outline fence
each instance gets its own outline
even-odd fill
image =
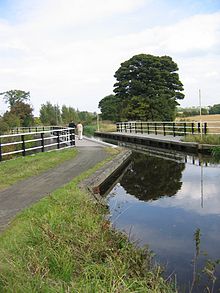
[[[18,128],[11,130],[12,133],[15,132],[17,133],[6,135],[0,135],[0,162],[4,159],[9,159],[14,156],[20,156],[18,155],[26,156],[26,155],[38,152],[44,152],[53,149],[61,149],[75,145],[75,128],[52,126],[46,127],[41,127],[28,128],[28,132],[24,132],[27,131],[27,128]]]
[[[220,135],[220,121],[200,122],[193,122],[183,121],[173,122],[175,121],[169,122],[160,122],[156,121],[146,122],[140,121],[136,122],[130,121],[132,122],[120,122],[116,123],[117,132],[134,133],[149,134],[160,134],[166,136],[166,135],[179,136],[184,136],[188,134],[205,134],[203,135],[210,134],[215,134]]]

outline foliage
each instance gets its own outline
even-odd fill
[[[2,117],[0,117],[0,135],[4,135],[3,134],[8,132],[9,130],[9,125],[4,121]]]
[[[94,120],[96,120],[96,115],[95,113],[91,113],[86,111],[77,111],[78,117],[78,122],[80,122],[80,121],[84,124],[89,124]]]
[[[218,146],[214,147],[212,149],[212,156],[216,159],[220,160],[220,147]]]
[[[10,114],[17,116],[20,122],[20,125],[23,127],[27,127],[33,125],[34,119],[33,113],[33,109],[29,104],[22,102],[16,102],[11,108]]]
[[[170,285],[162,279],[160,266],[153,266],[151,253],[147,248],[139,249],[132,245],[125,236],[111,230],[109,226],[109,222],[104,219],[106,209],[95,201],[85,191],[78,189],[78,182],[95,171],[100,164],[53,193],[22,213],[14,222],[10,229],[0,237],[0,256],[2,261],[0,279],[0,292],[140,292],[159,293],[174,292]]]
[[[11,109],[16,103],[24,102],[22,103],[24,103],[29,100],[30,96],[30,92],[26,92],[22,90],[12,90],[8,91],[5,92],[1,93],[0,94],[0,95],[4,95],[3,99],[4,99],[7,104],[8,102]]]
[[[141,54],[134,56],[130,59],[122,63],[120,68],[116,71],[115,76],[117,80],[114,86],[115,87],[114,91],[120,102],[119,107],[120,116],[129,119],[131,115],[133,119],[139,119],[141,114],[146,111],[144,119],[149,120],[173,120],[176,106],[178,105],[177,100],[185,98],[183,93],[182,95],[183,88],[182,84],[177,73],[178,69],[177,64],[168,56],[161,56],[163,57]]]
[[[176,112],[176,116],[179,117],[187,117],[200,115],[200,108],[198,107],[185,107],[187,108],[178,107]],[[207,115],[209,112],[210,111],[206,108],[202,108],[201,110],[201,114],[203,115]]]
[[[214,104],[214,105],[210,107],[209,113],[212,114],[220,114],[220,104]]]
[[[78,122],[78,114],[75,109],[71,107],[68,107],[65,105],[62,106],[61,114],[62,122],[66,124],[68,124],[72,121],[76,122],[77,120]]]
[[[108,120],[113,121],[115,122],[119,120],[119,98],[114,95],[109,95],[105,97],[99,102],[98,108],[99,107],[102,114],[102,116],[101,114],[103,120]]]
[[[46,104],[42,104],[40,110],[40,119],[44,125],[59,125],[61,121],[61,113],[60,109],[58,105],[53,105],[48,101],[47,100]]]

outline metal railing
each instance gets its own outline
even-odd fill
[[[132,121],[128,122],[116,122],[117,132],[132,133],[150,134],[154,134],[158,135],[158,134],[166,136],[166,135],[177,136],[185,136],[189,134],[195,135],[196,134],[215,134],[220,135],[220,121],[199,122],[179,121],[173,121],[169,122],[163,121],[150,121],[146,122],[140,121]]]
[[[28,129],[28,132],[24,132],[25,128],[17,128],[15,134],[1,135],[0,138],[0,161],[10,159],[15,156],[24,156],[38,152],[44,152],[53,149],[61,149],[74,146],[75,144],[75,128],[64,127],[60,128],[56,126],[48,126],[40,129],[38,126],[37,131],[32,131],[37,129],[35,128]]]

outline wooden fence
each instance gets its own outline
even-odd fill
[[[0,136],[0,161],[9,159],[15,156],[24,156],[38,152],[44,152],[53,149],[61,149],[74,146],[75,144],[75,130],[74,128],[54,126],[48,126],[46,127],[42,127],[20,128],[12,129],[11,132],[13,134],[3,135]]]
[[[158,134],[166,136],[166,135],[179,136],[184,136],[188,134],[205,134],[203,135],[210,134],[220,135],[220,121],[200,122],[191,122],[187,121],[167,122],[155,121],[147,122],[139,121],[135,122],[131,121],[131,122],[116,122],[117,132],[133,133],[150,134]]]

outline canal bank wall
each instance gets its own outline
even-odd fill
[[[95,197],[97,199],[102,201],[104,199],[100,197],[100,194],[103,194],[106,189],[106,187],[111,185],[115,180],[123,171],[129,163],[130,161],[130,157],[132,153],[132,151],[127,149],[121,148],[121,150],[119,154],[115,156],[112,160],[108,162],[103,166],[97,170],[94,174],[80,183],[80,188],[85,188],[91,192]]]
[[[207,155],[211,154],[211,151],[214,146],[215,145],[201,144],[194,142],[186,142],[180,141],[181,137],[163,136],[159,135],[155,135],[137,134],[131,133],[109,132],[95,132],[95,136],[100,137],[104,139],[108,139],[115,140],[119,142],[125,142],[139,144],[144,145],[150,147],[162,148],[167,149],[196,154],[200,153],[203,154],[207,154]]]

